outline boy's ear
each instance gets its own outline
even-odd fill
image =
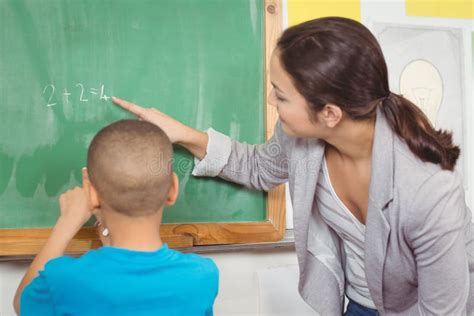
[[[328,128],[333,128],[341,121],[343,117],[343,113],[341,108],[339,106],[332,104],[326,104],[320,113],[320,118]]]
[[[100,207],[100,202],[98,194],[96,189],[94,188],[89,179],[88,172],[87,168],[83,168],[82,171],[83,184],[83,188],[86,194],[88,201],[89,208],[91,209],[93,214],[97,213],[96,212]]]
[[[165,201],[165,206],[169,206],[174,205],[178,197],[179,193],[179,180],[175,172],[172,172],[172,180],[171,184],[167,197]]]

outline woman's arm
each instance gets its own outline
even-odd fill
[[[406,232],[407,238],[411,245],[416,260],[418,281],[418,303],[420,312],[423,316],[427,314],[448,315],[461,315],[466,313],[466,308],[470,287],[470,281],[467,250],[465,236],[465,230],[469,228],[471,224],[471,217],[464,200],[464,192],[461,181],[457,175],[449,171],[440,171],[425,182],[416,194],[414,203],[410,210],[410,217],[407,221]]]
[[[252,145],[243,143],[233,140],[231,142],[230,154],[227,162],[223,167],[218,175],[223,179],[241,184],[249,188],[268,191],[280,184],[288,181],[289,175],[288,171],[290,162],[288,153],[291,149],[293,140],[285,134],[279,121],[275,125],[273,136],[265,144]]]
[[[172,142],[182,146],[192,153],[198,159],[192,175],[199,176],[218,176],[228,181],[238,183],[250,188],[267,191],[279,184],[286,182],[288,178],[288,165],[287,148],[290,147],[291,140],[283,131],[278,121],[274,134],[270,140],[264,144],[254,145],[241,143],[211,129],[208,133],[202,132],[185,125],[153,108],[144,108],[135,104],[113,97],[113,102],[134,114],[140,119],[150,122],[162,128],[168,136]]]
[[[199,159],[203,159],[206,154],[206,150],[208,141],[208,134],[185,125],[178,121],[154,108],[146,108],[124,100],[114,97],[113,96],[112,101],[123,108],[135,115],[141,120],[147,121],[161,128],[168,136],[172,143],[180,145],[186,149]]]

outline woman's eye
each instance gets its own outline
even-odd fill
[[[285,101],[287,100],[277,95],[276,96],[277,100],[282,102]]]

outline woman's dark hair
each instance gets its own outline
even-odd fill
[[[380,47],[376,39],[367,28],[357,21],[338,17],[327,17],[309,21],[292,27],[286,30],[278,41],[277,50],[283,67],[293,80],[296,88],[308,102],[312,113],[316,113],[329,103],[337,105],[354,120],[364,120],[374,118],[379,105],[392,129],[405,141],[412,152],[422,160],[441,165],[442,169],[453,170],[460,152],[460,148],[452,143],[452,134],[446,131],[434,129],[427,117],[417,106],[402,96],[390,92],[388,81],[387,67]]]

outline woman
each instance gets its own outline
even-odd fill
[[[426,117],[417,107],[401,96],[390,92],[386,65],[381,49],[373,35],[362,24],[348,19],[331,17],[313,20],[293,27],[284,32],[272,57],[270,73],[273,87],[268,101],[278,109],[279,117],[273,137],[264,145],[250,145],[239,143],[211,129],[206,133],[185,126],[157,110],[143,108],[119,99],[113,101],[139,117],[162,127],[174,142],[183,146],[198,158],[193,174],[200,176],[217,176],[255,189],[268,190],[288,180],[293,203],[296,249],[300,270],[299,290],[304,300],[322,315],[342,315],[345,295],[350,299],[345,315],[374,315],[378,314],[420,315],[428,314],[455,315],[472,312],[474,256],[471,215],[466,205],[460,175],[453,171],[460,152],[448,132],[435,130]]]

